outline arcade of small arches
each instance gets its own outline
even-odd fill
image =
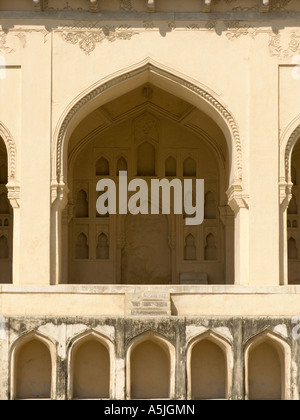
[[[172,343],[158,333],[150,330],[133,338],[126,346],[124,355],[117,357],[114,343],[107,337],[94,330],[89,330],[74,337],[66,343],[67,359],[64,364],[58,357],[58,343],[46,336],[36,331],[25,333],[12,344],[10,350],[10,399],[57,399],[60,379],[64,378],[67,385],[67,394],[59,398],[76,399],[157,399],[171,399],[176,397],[176,366],[180,361],[176,360],[176,354],[186,354],[186,391],[187,399],[230,399],[231,395],[234,364],[232,346],[228,340],[211,330],[192,338],[187,344],[183,352],[176,352]],[[281,336],[266,330],[249,340],[243,347],[246,399],[279,400],[289,398],[290,364],[290,346]],[[123,363],[124,373],[119,370]],[[69,366],[65,371],[63,366]]]

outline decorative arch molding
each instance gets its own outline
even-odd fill
[[[7,152],[8,162],[8,182],[7,186],[8,194],[8,198],[11,204],[14,209],[19,207],[20,203],[19,204],[20,198],[20,187],[16,179],[16,145],[14,140],[11,134],[5,125],[0,121],[0,136],[3,140],[5,144]]]
[[[293,185],[291,177],[291,164],[293,148],[300,137],[300,115],[298,115],[285,129],[282,133],[280,140],[280,151],[279,174],[279,191],[280,213],[280,236],[279,240],[280,246],[280,285],[288,285],[288,275],[287,236],[287,211],[292,195],[292,189]]]
[[[167,352],[169,356],[170,364],[170,399],[175,399],[175,378],[176,358],[176,354],[174,345],[166,338],[162,335],[152,330],[148,330],[131,339],[127,347],[126,352],[126,399],[131,399],[131,359],[132,351],[140,344],[146,341],[151,341],[157,344]]]
[[[77,349],[84,343],[92,340],[97,341],[103,345],[107,350],[109,354],[110,364],[110,399],[115,399],[115,348],[113,343],[108,337],[93,329],[90,329],[74,336],[68,343],[68,370],[69,374],[68,376],[67,393],[69,401],[73,398],[73,388],[74,366],[74,356]]]
[[[55,134],[55,141],[53,161],[53,183],[63,184],[66,177],[63,170],[67,167],[65,160],[68,145],[67,136],[75,117],[78,117],[80,112],[101,95],[113,88],[140,77],[144,74],[154,74],[170,83],[178,85],[198,97],[214,111],[215,115],[219,116],[218,120],[225,122],[227,129],[227,140],[229,144],[229,154],[231,155],[232,177],[233,183],[241,184],[242,180],[242,149],[240,135],[237,125],[233,116],[226,108],[208,89],[201,86],[195,82],[180,74],[176,74],[173,70],[166,69],[149,59],[146,59],[135,67],[117,74],[110,79],[106,79],[86,91],[72,102],[59,122]]]
[[[297,141],[300,137],[300,115],[294,119],[284,131],[282,135],[281,142],[281,156],[282,162],[280,170],[280,177],[282,181],[283,177],[288,184],[291,180],[290,172],[291,168],[291,157],[293,149]]]
[[[8,158],[8,180],[10,181],[15,179],[16,169],[16,146],[12,136],[8,129],[4,126],[4,125],[0,120],[0,136],[3,140],[6,146]]]
[[[249,356],[251,351],[256,347],[265,342],[271,343],[277,350],[277,352],[279,348],[279,356],[281,364],[281,391],[283,400],[289,400],[291,396],[291,374],[290,370],[291,362],[291,350],[290,346],[284,337],[277,333],[267,328],[256,335],[252,337],[246,342],[244,346],[245,376],[245,399],[249,400],[250,396],[249,383]]]
[[[22,335],[13,342],[9,350],[9,359],[10,383],[10,397],[13,401],[16,397],[16,357],[18,353],[22,346],[34,340],[39,341],[45,345],[48,349],[50,354],[51,360],[51,399],[56,399],[56,388],[57,366],[57,345],[55,341],[51,338],[35,330],[30,330]]]
[[[225,356],[226,364],[226,381],[225,394],[227,399],[229,399],[231,394],[232,387],[233,369],[233,363],[234,359],[232,349],[232,343],[228,339],[212,330],[207,330],[199,335],[195,336],[188,341],[187,346],[187,399],[192,399],[192,373],[191,369],[192,353],[195,346],[200,342],[206,340],[210,341],[218,346],[223,352]]]

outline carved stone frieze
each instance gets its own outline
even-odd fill
[[[127,25],[121,25],[117,27],[112,25],[97,25],[97,24],[90,28],[86,27],[73,27],[67,28],[66,26],[63,30],[59,31],[61,36],[63,40],[69,43],[74,45],[78,45],[83,52],[88,55],[95,50],[96,46],[106,40],[110,42],[113,42],[117,40],[129,40],[135,35],[139,33]]]
[[[300,54],[300,32],[292,32],[289,36],[288,41],[284,43],[282,39],[282,34],[273,34],[275,33],[270,34],[269,47],[270,54],[273,56],[277,56],[280,59],[284,59],[289,58],[296,54]]]

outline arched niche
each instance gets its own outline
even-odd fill
[[[98,159],[96,163],[96,176],[109,176],[110,172],[109,161],[104,157],[102,157]]]
[[[115,395],[115,357],[114,346],[111,340],[94,330],[89,330],[74,337],[70,342],[68,346],[68,399],[113,399]]]
[[[188,399],[229,399],[231,394],[233,369],[233,356],[231,343],[226,339],[213,331],[209,330],[204,333],[191,339],[188,344],[187,353],[187,391]]]
[[[88,259],[89,255],[88,237],[87,236],[85,233],[81,232],[78,236],[76,241],[75,248],[75,258],[79,260],[84,260]]]
[[[75,213],[75,217],[81,218],[81,217],[85,218],[89,216],[89,212],[88,195],[86,191],[82,189],[77,192],[76,198]]]
[[[245,377],[246,399],[251,400],[288,400],[290,397],[290,374],[291,352],[289,344],[280,336],[268,330],[266,330],[256,336],[251,338],[246,344],[245,349]]]
[[[25,334],[15,341],[11,347],[10,352],[11,391],[11,399],[54,399],[56,394],[56,346],[54,342],[47,337],[35,331],[33,331]]]
[[[209,233],[206,237],[205,252],[205,260],[208,261],[215,261],[218,259],[217,252],[217,245],[215,236],[213,233]]]
[[[183,165],[183,177],[196,177],[197,175],[197,164],[195,160],[191,157],[188,157],[184,160]]]
[[[160,335],[151,331],[149,331],[139,336],[134,338],[129,344],[126,357],[126,389],[127,399],[173,399],[175,392],[175,351],[174,347],[170,342]]]
[[[128,166],[127,161],[123,156],[119,158],[117,162],[117,177],[119,174],[119,172],[124,171],[128,171]]]
[[[197,250],[195,237],[191,234],[188,234],[185,239],[184,258],[187,261],[192,261],[197,259]]]
[[[105,233],[101,233],[98,237],[97,247],[96,252],[96,258],[99,259],[105,259],[103,260],[109,259],[109,241],[108,237]]]

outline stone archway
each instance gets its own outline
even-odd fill
[[[240,213],[248,210],[247,200],[242,188],[242,163],[241,142],[237,126],[231,114],[209,91],[168,70],[162,68],[148,60],[132,70],[123,72],[118,76],[83,93],[80,100],[75,101],[68,109],[58,125],[56,132],[52,171],[52,185],[51,189],[52,201],[51,284],[56,284],[62,282],[61,247],[61,218],[62,212],[67,202],[67,196],[69,189],[66,183],[68,178],[67,171],[67,152],[69,139],[76,126],[92,111],[108,101],[114,91],[113,97],[115,97],[117,89],[121,92],[131,90],[145,82],[149,82],[160,85],[163,79],[168,91],[173,92],[189,100],[193,106],[205,109],[209,118],[214,118],[225,136],[228,150],[228,166],[231,173],[227,175],[230,180],[228,192],[228,203],[235,212],[239,229],[236,233],[235,259],[240,261],[236,264],[235,283],[247,283],[248,275],[245,269],[248,265],[243,263],[244,258],[248,258],[248,246],[239,237],[243,231],[243,225],[247,230],[248,217],[242,217],[239,222]],[[224,202],[221,211],[223,220],[228,226],[231,222],[230,212],[225,210],[226,204]],[[217,150],[216,145],[212,146]],[[229,277],[231,269],[229,267]]]

